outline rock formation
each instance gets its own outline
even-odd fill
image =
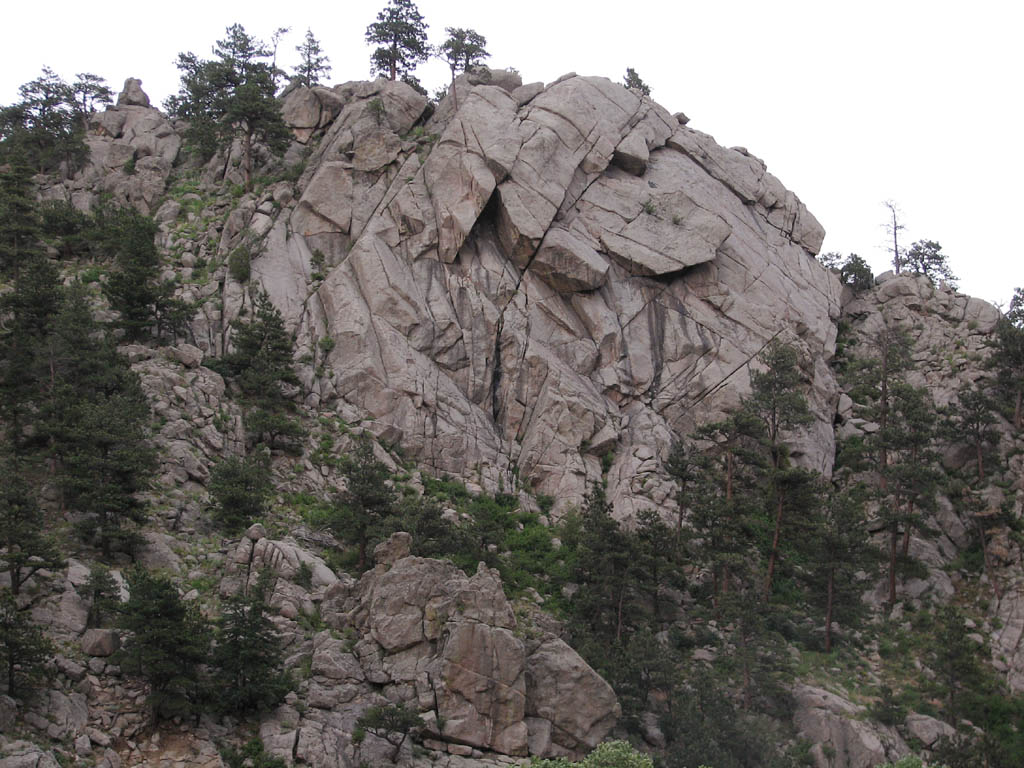
[[[268,290],[297,336],[300,354],[315,355],[320,339],[333,341],[320,376],[306,380],[312,406],[354,408],[383,440],[402,443],[426,469],[465,476],[491,489],[525,480],[566,509],[602,476],[602,456],[614,457],[606,476],[618,514],[626,520],[641,508],[661,505],[669,492],[657,469],[671,438],[734,404],[746,389],[753,359],[769,340],[780,336],[800,347],[817,426],[801,449],[807,464],[828,472],[832,455],[831,418],[837,389],[827,364],[833,352],[840,286],[813,258],[824,232],[799,201],[746,150],[722,148],[656,105],[607,80],[569,75],[548,86],[457,82],[459,110],[446,99],[424,124],[425,100],[402,83],[362,83],[289,92],[284,107],[300,142],[322,131],[294,199],[275,208],[256,199],[221,238],[231,244],[262,235],[262,253],[253,263],[253,280]],[[229,282],[217,326],[228,327],[245,298]],[[326,260],[322,281],[312,281],[314,257]],[[206,337],[198,344],[216,353],[223,337]]]
[[[830,474],[836,440],[872,431],[830,369],[841,319],[847,338],[867,345],[884,322],[899,322],[913,331],[916,385],[927,386],[939,406],[954,402],[959,385],[984,377],[985,340],[999,317],[994,307],[919,277],[882,275],[872,289],[855,295],[815,260],[824,230],[800,202],[745,148],[725,148],[651,101],[602,78],[568,75],[551,84],[524,84],[510,71],[459,78],[435,111],[408,85],[383,81],[287,90],[282,110],[296,140],[283,161],[259,158],[271,179],[254,193],[231,196],[213,191],[240,182],[236,147],[202,166],[180,154],[180,127],[151,107],[139,81],[129,78],[117,105],[90,119],[90,163],[73,178],[40,191],[86,208],[103,193],[155,216],[180,296],[198,306],[186,345],[122,346],[154,407],[162,491],[139,561],[198,583],[214,574],[220,595],[236,594],[264,567],[279,576],[269,602],[292,669],[307,671],[299,690],[259,724],[266,748],[289,761],[339,768],[387,759],[390,747],[371,737],[354,744],[355,720],[368,706],[407,703],[427,719],[424,745],[442,765],[470,767],[538,755],[581,755],[611,733],[620,712],[614,693],[554,629],[507,600],[497,573],[482,564],[472,576],[443,561],[410,556],[409,538],[398,534],[377,548],[377,566],[356,581],[313,553],[319,533],[295,529],[290,538],[254,525],[241,540],[196,550],[210,466],[245,445],[241,410],[208,360],[230,349],[232,326],[249,311],[253,290],[266,289],[294,337],[300,386],[288,392],[310,417],[335,416],[375,434],[381,445],[398,445],[424,471],[457,475],[474,491],[518,491],[554,498],[556,515],[579,503],[590,484],[605,481],[617,516],[629,524],[642,509],[670,510],[674,488],[662,466],[673,440],[734,408],[747,391],[758,353],[776,337],[796,346],[814,423],[796,442],[794,456],[804,465]],[[61,641],[52,690],[17,714],[23,721],[109,768],[149,760],[216,766],[220,726],[207,722],[179,740],[144,742],[144,695],[114,664],[118,633],[86,628],[85,565],[74,559],[32,598],[32,616]],[[906,753],[910,736],[930,749],[949,726],[914,712],[896,729],[867,722],[853,692],[800,683],[794,722],[820,768],[862,768]],[[932,521],[939,535],[909,542],[928,574],[899,583],[905,604],[884,608],[895,622],[908,610],[950,601],[963,579],[950,564],[972,544],[977,526],[941,495]],[[1016,692],[1024,689],[1024,585],[1019,544],[995,525],[987,534],[1003,592],[980,629],[993,637],[993,662]],[[291,462],[281,489],[329,491],[340,479],[308,457]],[[55,765],[51,753],[22,741],[7,741],[0,765]],[[250,280],[241,284],[224,263],[234,254],[252,257]],[[681,595],[666,610],[680,627],[687,621]],[[0,725],[14,721],[15,703],[0,698]],[[1020,456],[1001,484],[1020,489]],[[954,470],[967,460],[954,449],[943,460]],[[659,747],[657,723],[648,722],[649,743]],[[880,588],[864,598],[883,611]]]

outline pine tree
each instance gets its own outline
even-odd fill
[[[82,289],[70,289],[42,349],[43,384],[36,423],[39,436],[46,442],[65,501],[79,514],[79,529],[86,538],[95,541],[107,556],[115,549],[131,549],[137,540],[136,526],[145,520],[147,511],[136,495],[146,488],[157,458],[146,437],[150,411],[136,374],[108,339],[101,334]]]
[[[866,492],[860,485],[849,489],[832,488],[827,496],[822,515],[808,532],[809,577],[813,591],[813,602],[821,607],[824,614],[824,652],[831,653],[833,644],[832,623],[837,620],[841,623],[853,625],[863,612],[862,588],[854,576],[859,571],[870,572],[877,562],[878,553],[870,544],[864,507]]]
[[[371,57],[371,71],[386,76],[393,81],[411,74],[415,67],[429,58],[430,48],[427,42],[427,26],[412,0],[388,0],[388,4],[377,14],[377,21],[367,26],[366,43],[378,45]]]
[[[402,747],[406,739],[425,725],[422,718],[414,711],[406,707],[404,703],[396,705],[374,706],[367,709],[356,721],[357,728],[370,733],[389,742],[394,748],[391,758],[392,763],[397,762]]]
[[[958,392],[958,403],[953,410],[949,423],[951,434],[960,440],[968,442],[973,450],[978,484],[983,483],[985,479],[985,458],[991,447],[998,443],[999,433],[995,427],[996,421],[993,400],[975,383],[962,385]]]
[[[691,494],[691,538],[695,545],[693,553],[696,560],[710,569],[712,577],[712,601],[716,611],[735,584],[740,585],[749,562],[748,553],[754,545],[758,518],[763,513],[764,502],[761,484],[764,467],[762,422],[742,408],[721,421],[702,426],[690,436],[697,445],[691,455],[695,457],[697,480]]]
[[[0,570],[9,573],[12,594],[16,597],[20,594],[21,588],[36,572],[62,567],[64,562],[54,541],[47,535],[42,513],[22,474],[23,469],[16,466],[12,461],[4,460],[0,462]]]
[[[32,180],[33,173],[20,154],[14,153],[4,163],[0,163],[0,273],[17,276],[23,266],[35,257],[41,256],[41,223]]]
[[[278,440],[292,441],[304,433],[293,416],[294,406],[282,393],[281,385],[294,385],[299,383],[292,366],[292,340],[285,329],[283,318],[266,293],[260,290],[253,297],[253,319],[247,324],[236,324],[232,338],[233,352],[224,357],[222,367],[227,374],[233,377],[240,387],[243,401],[248,408],[247,423],[249,429],[260,441],[265,435],[272,449]]]
[[[580,586],[572,601],[573,620],[578,625],[586,627],[586,632],[602,645],[621,644],[634,606],[628,599],[636,578],[636,545],[632,536],[622,529],[612,515],[612,509],[602,486],[595,484],[585,498],[581,521],[581,535],[576,554],[576,561],[573,579]]]
[[[275,97],[277,69],[271,60],[274,52],[263,42],[247,34],[242,25],[236,24],[226,28],[226,36],[214,45],[215,60],[203,60],[190,53],[179,54],[177,67],[182,72],[180,92],[168,100],[165,106],[169,112],[190,122],[185,137],[200,155],[209,158],[218,149],[228,149],[237,137],[241,143],[245,190],[251,189],[253,166],[254,142],[261,142],[273,153],[279,154],[287,147],[290,134],[281,116],[280,107]]]
[[[1018,431],[1024,424],[1024,356],[1024,289],[1016,288],[1008,310],[999,320],[996,326],[993,342],[994,351],[989,363],[997,371],[997,387],[1000,392],[1008,396],[1013,403],[1013,426]]]
[[[328,57],[322,54],[320,43],[314,36],[310,29],[307,30],[303,43],[294,49],[300,54],[300,63],[294,70],[294,77],[303,87],[310,88],[320,83],[322,77],[326,77],[330,74],[331,68]]]
[[[7,161],[10,152],[20,157],[38,173],[49,173],[62,168],[70,175],[82,164],[88,155],[88,148],[84,141],[84,117],[78,109],[74,90],[49,68],[45,66],[40,77],[19,87],[20,102],[0,110],[0,161]]]
[[[213,501],[213,514],[217,523],[228,532],[235,532],[262,518],[266,512],[268,501],[273,489],[271,480],[269,456],[262,450],[245,457],[228,457],[221,460],[213,467],[208,487]]]
[[[81,591],[83,599],[88,603],[89,607],[87,618],[87,625],[93,627],[101,626],[105,617],[113,614],[120,604],[118,586],[108,568],[102,564],[97,563],[92,566],[88,577]]]
[[[177,588],[167,579],[137,568],[128,574],[130,597],[123,609],[122,626],[131,633],[119,657],[122,670],[146,678],[150,686],[148,700],[154,720],[187,716],[196,712],[202,700],[203,690],[201,667],[209,659],[210,629],[195,603],[187,604],[180,597]]]
[[[113,94],[103,78],[91,73],[76,73],[77,80],[70,86],[71,94],[78,110],[83,115],[88,115],[96,112],[97,105],[102,104],[107,105],[111,104]]]
[[[24,693],[24,688],[43,675],[42,665],[53,654],[54,648],[38,626],[32,623],[29,613],[20,609],[11,591],[5,588],[0,588],[0,658],[7,684],[7,696],[18,697]]]
[[[808,502],[811,497],[806,492],[815,479],[813,474],[791,467],[789,463],[789,449],[783,439],[783,433],[808,423],[812,420],[806,399],[800,389],[801,384],[796,349],[773,339],[759,357],[759,362],[765,367],[765,371],[754,371],[751,375],[752,392],[745,404],[752,414],[762,422],[770,469],[768,479],[770,490],[771,513],[774,518],[773,531],[765,578],[765,595],[770,595],[779,554],[785,514],[802,511],[791,502],[799,497]]]
[[[133,209],[104,205],[97,208],[90,237],[93,251],[115,261],[117,267],[103,288],[112,308],[121,314],[118,323],[129,340],[145,339],[156,328],[160,339],[165,329],[173,335],[180,330],[181,320],[187,309],[182,301],[173,298],[174,282],[160,280],[160,256],[154,241],[158,227],[152,218],[141,214]]]
[[[951,724],[956,725],[964,715],[960,693],[977,685],[983,675],[980,659],[988,657],[987,648],[980,646],[970,638],[963,614],[955,606],[948,605],[938,610],[936,631],[933,636],[934,642],[929,650],[930,666],[935,672],[946,701],[946,718]]]
[[[899,527],[903,529],[902,556],[908,557],[911,534],[915,530],[923,530],[922,511],[934,508],[935,496],[941,475],[937,468],[938,456],[932,447],[937,425],[934,404],[926,388],[915,388],[900,380],[891,387],[892,405],[884,436],[892,462],[887,467],[888,497],[882,500],[881,516],[890,528],[890,602],[895,602],[896,543]]]
[[[217,703],[220,710],[227,714],[241,715],[266,711],[276,706],[290,689],[291,680],[283,670],[283,657],[280,640],[275,627],[266,614],[266,596],[271,584],[271,574],[264,571],[247,595],[238,595],[226,601],[216,635],[216,642],[211,659],[214,669],[213,684],[220,693]]]
[[[27,428],[36,417],[40,404],[40,392],[48,374],[43,365],[44,351],[53,321],[61,305],[63,293],[55,266],[43,256],[35,255],[22,265],[11,291],[0,298],[0,310],[7,319],[0,331],[0,419],[5,427],[8,449],[19,458],[39,446],[39,434]]]
[[[448,37],[438,48],[438,53],[446,62],[449,66],[453,83],[458,72],[467,72],[472,67],[480,64],[485,58],[489,58],[490,54],[486,50],[486,38],[472,29],[446,27],[445,31]]]
[[[934,283],[941,278],[955,288],[957,279],[949,267],[948,256],[942,252],[941,246],[938,242],[930,240],[923,240],[914,242],[904,256],[903,267],[914,274],[926,277]]]
[[[329,520],[329,527],[335,535],[355,543],[358,547],[357,569],[361,571],[367,566],[367,552],[370,541],[380,534],[383,523],[395,513],[397,494],[387,483],[390,478],[390,473],[385,465],[374,457],[372,447],[369,441],[364,440],[359,443],[351,456],[344,457],[341,469],[346,478],[346,488],[335,496]]]

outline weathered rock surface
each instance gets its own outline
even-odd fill
[[[796,701],[794,720],[800,737],[813,743],[811,751],[817,768],[870,768],[908,754],[910,750],[901,738],[893,729],[856,718],[863,709],[830,692],[810,686],[799,685],[793,690]]]
[[[310,158],[297,203],[270,224],[263,254],[253,262],[253,281],[267,289],[305,352],[316,358],[319,339],[331,338],[323,375],[307,380],[320,407],[336,402],[361,414],[379,437],[404,445],[430,471],[467,475],[471,470],[491,490],[527,477],[536,490],[554,495],[561,510],[581,500],[588,484],[602,478],[601,455],[614,454],[608,487],[620,518],[663,505],[671,493],[660,467],[671,438],[734,405],[749,386],[749,369],[767,341],[781,334],[806,354],[805,383],[817,421],[798,451],[803,463],[830,471],[835,383],[826,363],[833,353],[840,295],[838,282],[813,260],[823,230],[801,204],[748,153],[719,147],[650,101],[602,78],[568,76],[543,89],[462,77],[431,120],[417,128],[426,103],[402,83],[350,83],[330,91],[344,106],[325,110],[323,90],[289,92],[286,111],[299,138],[324,131]],[[223,320],[233,319],[243,295],[227,292]],[[310,286],[313,254],[325,263],[323,282]]]
[[[620,710],[611,688],[569,647],[554,637],[528,643],[518,634],[516,620],[496,573],[482,564],[471,578],[449,563],[407,555],[408,534],[397,534],[378,551],[383,561],[356,582],[342,578],[305,594],[333,630],[321,631],[312,640],[309,684],[302,697],[310,709],[299,715],[289,703],[264,719],[261,734],[268,746],[284,756],[298,743],[318,765],[346,764],[344,756],[364,760],[386,744],[350,742],[355,720],[370,705],[403,702],[421,714],[427,724],[426,735],[435,749],[455,755],[483,752],[512,756],[585,754],[612,730]],[[291,545],[259,536],[253,542],[251,530],[239,545],[233,558],[241,571],[251,572],[261,546],[264,552],[287,550]],[[286,620],[296,615],[272,599],[271,603]],[[221,590],[237,588],[238,579],[226,577]],[[542,741],[533,736],[539,730],[547,735]],[[275,595],[284,589],[279,581]]]

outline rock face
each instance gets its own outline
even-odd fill
[[[68,199],[79,209],[87,209],[102,195],[109,195],[116,203],[130,205],[147,214],[155,213],[155,204],[163,195],[172,166],[178,155],[182,140],[167,117],[150,105],[148,96],[142,89],[140,80],[128,77],[115,105],[91,116],[85,141],[89,149],[88,165],[63,184],[43,191],[43,198]]]
[[[909,747],[893,729],[860,720],[856,717],[863,709],[828,691],[805,685],[797,685],[794,690],[796,705],[794,720],[800,737],[813,743],[811,751],[817,768],[870,768],[910,753]]]
[[[404,703],[423,717],[430,748],[460,756],[485,752],[514,756],[584,755],[612,730],[621,710],[612,689],[570,647],[553,636],[523,638],[496,571],[481,565],[471,578],[450,563],[408,555],[408,534],[397,534],[377,551],[384,560],[357,582],[347,577],[324,581],[316,576],[323,562],[292,542],[267,539],[255,525],[237,546],[221,588],[223,595],[238,591],[249,577],[268,565],[281,577],[269,602],[288,627],[301,613],[311,617],[317,610],[330,628],[315,635],[310,647],[297,638],[289,653],[310,654],[309,684],[300,691],[309,709],[300,714],[289,702],[263,721],[261,736],[268,747],[284,756],[297,747],[306,750],[306,761],[316,765],[357,764],[386,744],[352,744],[355,720],[368,706]],[[292,582],[299,561],[309,563],[314,576],[308,590]]]
[[[491,490],[528,478],[535,490],[556,496],[559,510],[580,501],[589,484],[602,478],[602,457],[610,453],[609,493],[621,518],[664,503],[671,492],[659,469],[671,439],[734,405],[749,386],[749,372],[765,343],[781,335],[805,354],[804,380],[817,421],[798,451],[804,464],[830,471],[835,383],[826,363],[833,354],[840,295],[838,282],[813,259],[824,233],[813,217],[749,152],[720,147],[655,104],[605,79],[571,75],[545,87],[462,78],[431,120],[420,125],[426,102],[404,84],[381,81],[289,92],[284,105],[296,137],[314,147],[295,202],[264,221],[255,210],[238,231],[264,233],[262,254],[252,265],[253,281],[266,288],[298,338],[299,353],[317,357],[321,338],[332,340],[318,375],[308,374],[309,403],[355,409],[380,438],[401,443],[426,469],[471,477]],[[222,322],[230,323],[245,298],[228,283]],[[315,254],[325,264],[322,283],[309,279]]]

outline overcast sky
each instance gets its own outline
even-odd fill
[[[487,37],[492,66],[518,68],[525,82],[550,81],[569,71],[621,80],[627,67],[634,67],[652,89],[652,97],[671,112],[685,111],[692,127],[711,134],[724,146],[744,145],[801,198],[827,229],[824,250],[861,254],[879,272],[887,268],[884,200],[894,200],[903,212],[904,241],[939,240],[965,292],[1005,305],[1016,286],[1024,286],[1024,248],[1017,238],[1024,164],[1019,144],[1024,115],[1024,4],[1010,0],[962,2],[893,0],[841,3],[813,0],[606,3],[544,0],[492,3],[485,0],[422,0],[419,5],[435,44],[443,40],[445,26],[470,27]],[[45,64],[69,81],[80,71],[104,76],[116,91],[127,76],[139,77],[155,105],[177,90],[176,54],[189,50],[204,58],[228,25],[238,22],[251,34],[268,39],[277,27],[291,27],[280,48],[279,63],[290,69],[306,28],[311,28],[333,63],[330,83],[369,78],[369,53],[363,34],[385,0],[346,0],[334,3],[184,1],[155,4],[112,0],[102,3],[56,1],[47,3],[15,2],[4,11],[4,40],[0,62],[0,104],[17,100],[17,86],[35,78]],[[449,78],[446,65],[435,61],[416,71],[430,92]]]

